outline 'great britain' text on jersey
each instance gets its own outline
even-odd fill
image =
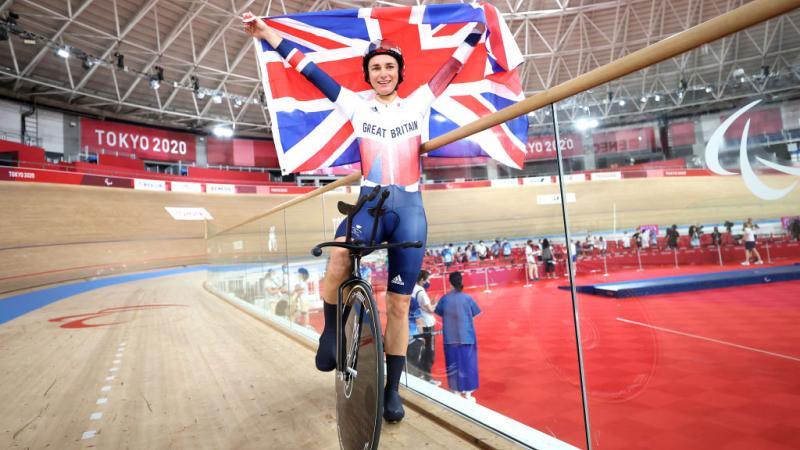
[[[391,138],[393,139],[403,135],[409,132],[417,131],[419,127],[416,120],[388,130]],[[363,132],[384,138],[386,137],[387,129],[374,124],[363,122]]]

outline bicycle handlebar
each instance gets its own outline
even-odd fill
[[[352,243],[335,241],[318,244],[314,247],[311,252],[313,256],[318,257],[322,254],[322,247],[337,247],[344,248],[356,253],[365,254],[377,250],[395,248],[421,248],[423,242],[419,241],[385,244],[373,245],[369,246],[361,243]]]

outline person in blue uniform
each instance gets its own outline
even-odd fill
[[[460,272],[454,272],[449,275],[449,280],[453,290],[441,298],[435,307],[435,313],[442,317],[443,323],[444,348],[448,385],[451,390],[461,394],[464,398],[474,401],[472,394],[479,386],[477,341],[473,319],[479,315],[481,311],[474,299],[463,292],[463,279]]]

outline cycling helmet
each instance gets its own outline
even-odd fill
[[[398,86],[403,80],[404,61],[400,47],[393,42],[387,39],[379,39],[370,43],[367,51],[363,58],[362,64],[365,80],[368,84],[369,82],[368,65],[371,58],[377,55],[384,54],[391,56],[397,61],[398,67]]]

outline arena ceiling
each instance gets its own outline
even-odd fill
[[[238,135],[269,137],[269,116],[264,109],[251,40],[241,29],[239,16],[246,11],[267,15],[334,9],[440,3],[422,1],[268,0],[0,0],[0,12],[10,37],[0,41],[0,95],[93,115],[194,130],[206,130],[217,124],[234,124]],[[540,92],[742,5],[746,0],[508,0],[492,2],[503,14],[526,59],[521,74],[527,96]],[[800,10],[703,47],[562,103],[570,118],[586,113],[610,116],[670,109],[693,98],[700,103],[738,93],[784,95],[800,82]],[[163,78],[158,89],[151,87],[150,80],[161,67]],[[59,46],[70,46],[70,58],[57,57],[56,51]],[[620,99],[627,99],[625,108],[618,104]]]

